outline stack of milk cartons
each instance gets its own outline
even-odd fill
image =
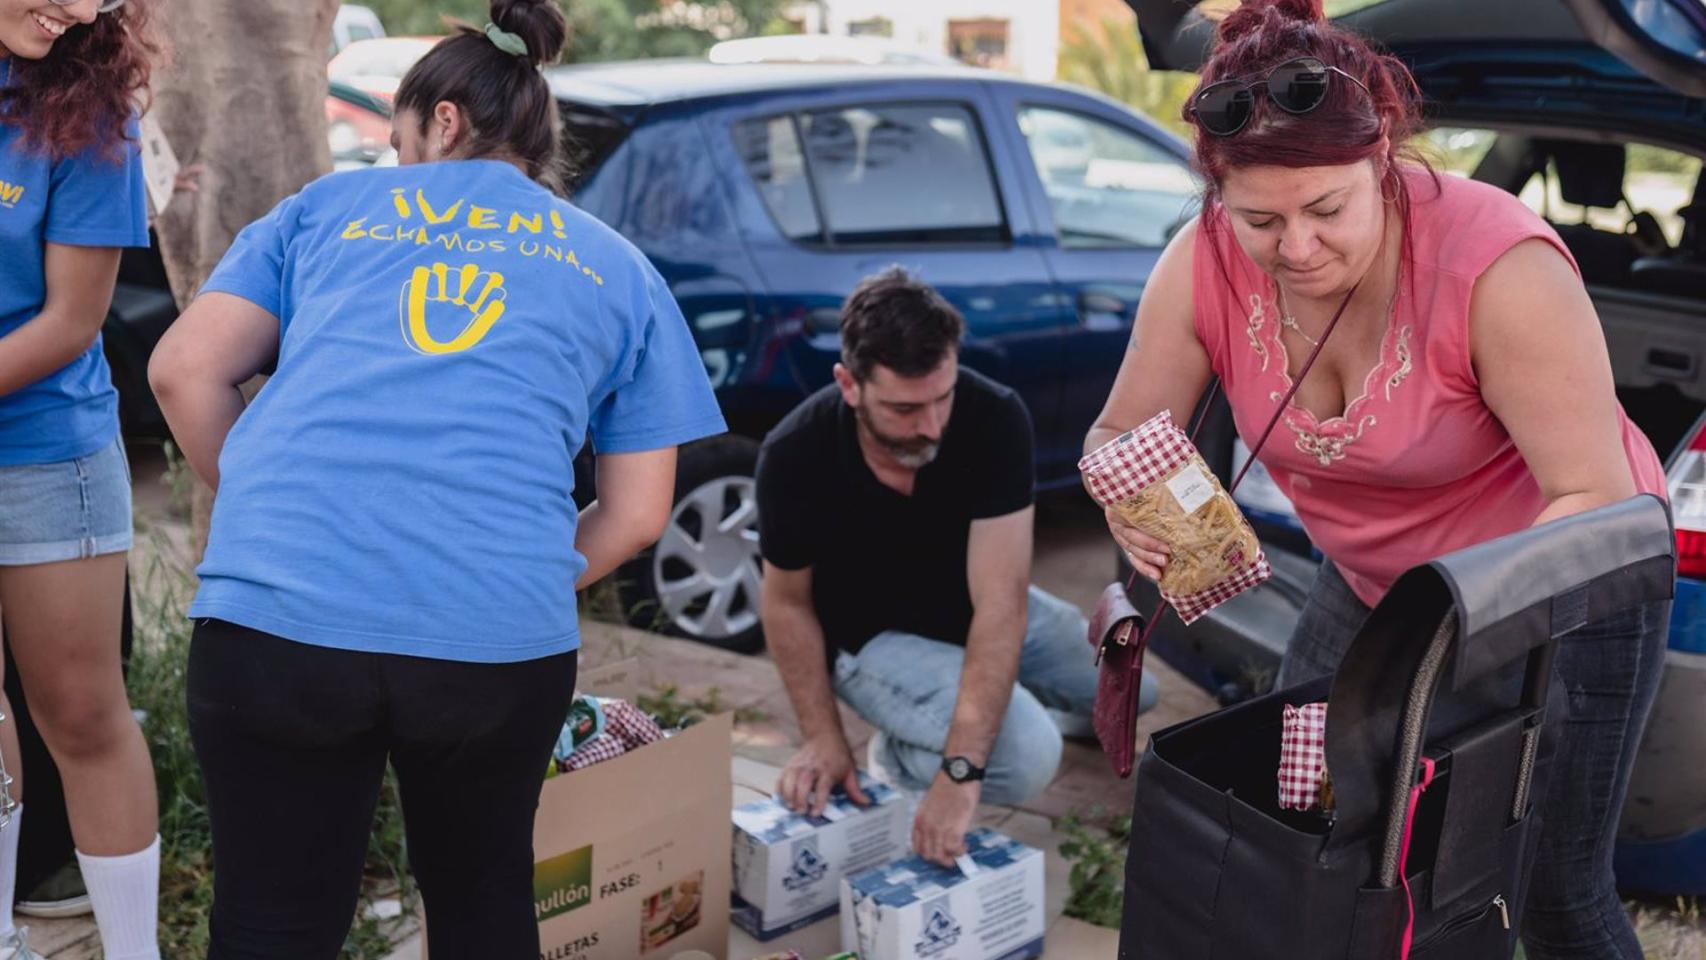
[[[862,808],[837,787],[821,816],[815,817],[794,813],[773,797],[745,804],[733,810],[734,923],[763,942],[835,914],[839,906],[839,886],[843,877],[904,856],[909,847],[912,807],[906,795],[861,773],[859,784],[871,804]]]
[[[1042,852],[981,827],[966,836],[968,851],[957,868],[945,868],[914,856],[844,879],[841,886],[842,949],[856,952],[862,960],[1024,960],[1042,955],[1044,938],[1044,858]]]

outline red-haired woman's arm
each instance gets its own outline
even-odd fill
[[[1472,358],[1484,401],[1507,429],[1548,501],[1536,524],[1557,519],[1633,496],[1637,489],[1622,441],[1618,399],[1602,326],[1583,283],[1560,252],[1544,240],[1530,238],[1504,253],[1477,281],[1471,301],[1470,331]]]

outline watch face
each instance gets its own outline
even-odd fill
[[[956,781],[965,779],[970,773],[970,762],[961,756],[949,760],[948,770],[949,776]]]

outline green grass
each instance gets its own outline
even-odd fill
[[[677,684],[665,682],[658,685],[650,692],[639,694],[635,705],[656,720],[662,729],[671,730],[690,726],[730,709],[718,687],[712,687],[701,697],[691,698],[684,696]],[[734,709],[734,721],[739,724],[763,722],[769,717],[764,711],[753,706]]]
[[[1103,927],[1118,928],[1121,924],[1124,893],[1125,869],[1131,825],[1130,816],[1112,816],[1097,807],[1086,814],[1073,812],[1057,821],[1054,828],[1063,838],[1059,848],[1060,855],[1071,864],[1069,895],[1064,915]]]

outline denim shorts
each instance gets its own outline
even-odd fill
[[[122,441],[117,437],[107,446],[85,457],[52,463],[0,467],[0,566],[21,566],[81,559],[129,550],[133,542],[130,472]]]

